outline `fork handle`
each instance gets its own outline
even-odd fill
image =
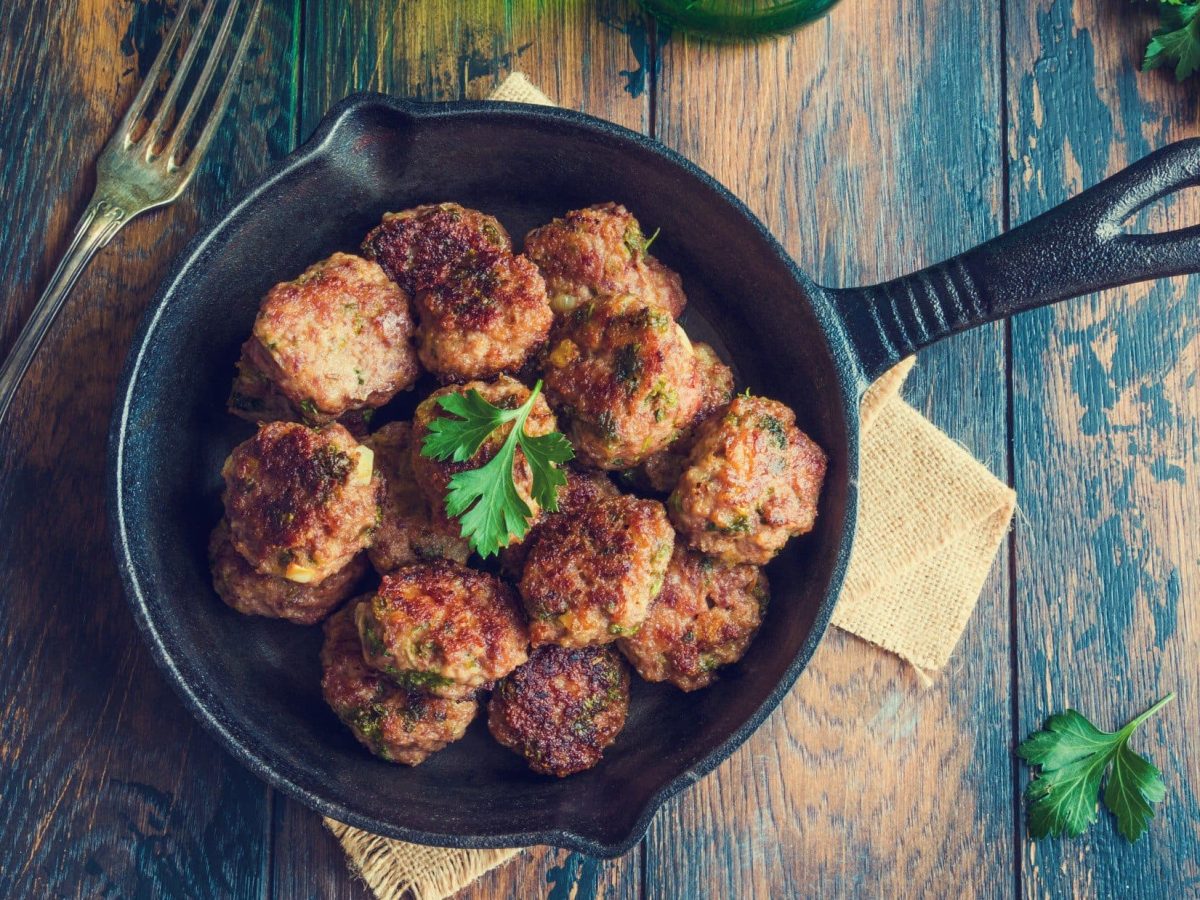
[[[77,226],[71,243],[18,337],[0,372],[0,424],[4,420],[22,379],[73,286],[94,255],[107,244],[128,219],[125,209],[107,197],[97,194],[92,199]]]

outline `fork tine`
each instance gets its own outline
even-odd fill
[[[256,31],[262,7],[263,0],[254,0],[243,34],[239,41],[235,54],[203,128],[187,157],[188,178],[195,169],[195,164],[203,155],[221,121]],[[223,49],[232,28],[233,16],[241,0],[234,0],[226,19],[220,35],[198,84],[177,125],[165,152],[170,167],[177,168],[176,155],[198,110],[200,101],[214,73],[219,49]]]
[[[204,35],[213,17],[217,0],[207,0],[203,8],[201,16],[178,68],[174,74],[157,112],[143,138],[145,144],[147,160],[151,158],[156,144],[162,135],[168,119],[173,110],[176,99],[199,51]]]
[[[172,26],[131,105],[127,111],[120,124],[118,133],[122,135],[124,146],[130,145],[130,135],[134,127],[145,111],[148,102],[162,73],[163,68],[173,52],[192,4],[192,0],[183,0]]]

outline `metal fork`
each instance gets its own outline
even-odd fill
[[[229,44],[241,0],[230,1],[188,99],[175,119],[172,115],[187,77],[199,54],[201,42],[213,23],[218,0],[206,0],[189,43],[153,117],[143,131],[138,128],[151,112],[148,108],[157,87],[182,38],[185,23],[196,0],[183,0],[169,33],[132,104],[97,161],[97,182],[94,194],[76,228],[72,241],[0,370],[0,424],[4,420],[22,378],[78,277],[94,256],[129,221],[144,212],[173,202],[188,185],[222,118],[254,34],[263,0],[254,0],[245,27],[214,102],[192,147],[185,152],[184,143]]]

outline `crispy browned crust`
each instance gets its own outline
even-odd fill
[[[210,536],[209,557],[215,590],[225,603],[240,613],[281,619],[303,625],[315,624],[323,619],[344,600],[351,596],[369,568],[364,554],[357,555],[345,566],[318,583],[299,584],[280,577],[260,574],[232,547],[227,523],[223,518]]]
[[[696,356],[686,336],[665,311],[629,296],[613,298],[601,306],[582,306],[574,312],[566,336],[549,351],[545,365],[546,390],[552,406],[570,421],[570,437],[583,463],[601,469],[623,469],[636,466],[649,456],[666,448],[693,419],[699,406],[701,382],[696,373]]]
[[[459,685],[476,687],[502,677],[526,660],[529,642],[527,628],[514,591],[500,579],[447,560],[438,560],[399,568],[383,578],[378,591],[355,610],[366,663],[401,682],[437,694]]]
[[[637,220],[620,204],[606,203],[569,212],[564,216],[530,232],[525,238],[524,251],[542,271],[555,313],[566,314],[589,302],[602,302],[613,295],[630,294],[661,307],[677,318],[687,304],[679,275],[645,252],[646,239]]]
[[[344,427],[335,423],[319,430],[295,423],[273,422],[261,426],[254,436],[236,447],[223,466],[225,507],[234,548],[261,574],[283,576],[291,563],[314,569],[313,584],[335,572],[368,546],[377,522],[383,479],[376,470],[369,483],[352,483],[358,445]]]
[[[686,467],[668,503],[674,525],[693,547],[730,563],[765,564],[778,553],[792,536],[804,534],[813,528],[826,465],[825,453],[795,425],[794,413],[780,402],[759,397],[737,396],[722,415],[713,418],[700,427]]]
[[[429,432],[429,425],[434,419],[449,415],[437,403],[439,398],[454,393],[464,394],[474,389],[492,405],[504,409],[520,408],[528,399],[531,391],[522,383],[508,376],[501,376],[493,382],[472,382],[458,386],[447,386],[433,392],[415,409],[413,423],[412,464],[415,480],[428,497],[435,514],[447,522],[453,521],[445,512],[445,498],[450,480],[455,473],[479,468],[495,457],[513,426],[505,424],[495,430],[473,456],[465,462],[440,461],[421,455],[421,448]],[[536,521],[540,514],[540,507],[532,497],[532,472],[522,450],[518,447],[514,456],[513,479],[517,492],[531,511],[530,522]],[[558,424],[543,395],[539,396],[524,424],[524,433],[530,436],[545,435],[558,429]]]
[[[500,554],[501,564],[504,574],[519,580],[530,548],[546,524],[559,518],[576,516],[585,508],[597,502],[619,496],[619,491],[609,478],[601,472],[583,470],[568,464],[563,470],[567,482],[558,488],[557,496],[558,506],[556,513],[547,513],[533,526],[520,543],[514,543],[503,549]]]
[[[309,267],[295,280],[278,284],[267,293],[256,317],[252,342],[245,348],[255,369],[278,387],[280,392],[312,422],[328,421],[348,411],[381,406],[400,391],[411,387],[420,372],[413,342],[415,329],[408,297],[377,264],[349,254],[337,253]]]
[[[412,425],[406,422],[392,422],[368,436],[363,442],[375,451],[375,463],[385,478],[386,489],[381,505],[381,519],[369,552],[371,563],[380,574],[386,574],[403,565],[439,558],[447,558],[463,564],[467,561],[470,551],[467,541],[460,536],[458,527],[433,513],[428,499],[416,483],[412,467]]]
[[[643,678],[652,682],[667,681],[688,692],[706,686],[716,679],[716,668],[741,660],[761,623],[769,598],[768,579],[759,567],[747,565],[729,566],[681,544],[677,544],[660,593],[652,605],[648,617],[636,634],[620,639],[618,647]]]
[[[441,203],[421,206],[400,212],[385,214],[381,223],[367,235],[362,246],[363,256],[380,264],[386,273],[410,295],[436,287],[452,279],[457,271],[482,268],[500,256],[511,254],[512,246],[508,233],[493,216],[453,203]]]
[[[599,762],[605,749],[613,743],[625,724],[629,700],[629,672],[620,657],[609,648],[576,648],[544,647],[534,651],[529,661],[500,682],[488,706],[488,728],[498,742],[524,756],[534,771],[562,777],[591,768]]]
[[[574,515],[559,517],[545,526],[529,553],[519,587],[530,621],[530,633],[533,646],[551,643],[567,646],[599,645],[635,631],[645,619],[650,603],[659,590],[672,552],[674,533],[660,502],[622,496],[590,504]]]
[[[329,618],[325,624],[325,641],[321,652],[323,696],[337,716],[372,753],[384,759],[413,766],[462,737],[480,705],[474,692],[466,692],[456,698],[446,699],[402,688],[364,663],[351,608],[347,607]]]

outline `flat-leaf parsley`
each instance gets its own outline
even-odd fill
[[[1081,835],[1097,818],[1097,799],[1105,772],[1112,766],[1103,794],[1103,803],[1115,817],[1119,832],[1131,841],[1138,840],[1154,814],[1151,804],[1160,802],[1166,794],[1161,772],[1146,759],[1129,748],[1128,741],[1139,726],[1175,697],[1170,693],[1117,731],[1111,733],[1100,730],[1073,708],[1052,716],[1017,749],[1017,753],[1032,766],[1041,768],[1026,790],[1029,829],[1033,837]]]
[[[1153,35],[1147,47],[1142,67],[1144,71],[1165,66],[1173,68],[1177,80],[1181,81],[1200,69],[1200,2],[1189,2],[1185,0],[1151,0],[1159,7],[1160,27]]]
[[[557,489],[567,481],[559,466],[575,456],[565,437],[559,431],[533,437],[524,433],[524,426],[543,385],[538,380],[524,405],[511,411],[495,407],[473,389],[463,394],[448,394],[437,402],[451,417],[434,418],[421,448],[421,455],[443,461],[466,462],[473,458],[496,428],[512,422],[512,428],[494,457],[480,468],[457,473],[450,479],[445,501],[447,513],[460,521],[462,535],[474,550],[486,558],[528,532],[531,510],[518,493],[512,477],[517,447],[521,448],[532,472],[531,496],[545,511],[557,511]]]

